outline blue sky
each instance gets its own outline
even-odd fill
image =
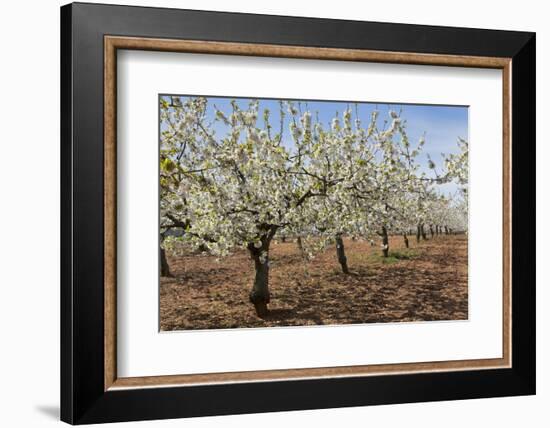
[[[426,105],[408,104],[328,101],[307,101],[293,100],[297,108],[300,103],[302,111],[311,110],[314,121],[317,114],[324,127],[328,128],[336,113],[340,114],[350,106],[355,120],[355,105],[357,105],[357,112],[363,126],[368,126],[371,114],[374,110],[379,110],[378,126],[382,129],[384,120],[389,120],[389,110],[401,112],[401,118],[407,122],[407,133],[411,142],[414,146],[424,134],[426,143],[419,161],[427,164],[427,155],[430,156],[440,171],[442,160],[441,153],[458,153],[458,147],[456,143],[458,138],[468,139],[468,107],[462,106]],[[231,100],[235,99],[240,107],[246,108],[252,98],[218,97],[208,96],[207,120],[214,122],[215,111],[214,106],[228,115],[232,112],[230,104]],[[275,99],[260,99],[259,120],[263,126],[263,110],[267,107],[270,111],[270,120],[274,133],[279,132],[279,102]],[[283,128],[283,142],[291,150],[293,145],[288,126],[289,115],[287,114]],[[440,186],[440,191],[453,194],[457,187],[453,183]],[[223,136],[227,130],[226,126],[217,121],[215,128],[217,136]],[[189,97],[181,96],[183,103]]]

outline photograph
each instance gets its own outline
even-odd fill
[[[160,94],[159,99],[159,244],[160,331],[435,321],[468,320],[468,107],[372,102],[255,98]]]

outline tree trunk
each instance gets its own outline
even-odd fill
[[[160,247],[160,256],[161,276],[164,277],[171,277],[173,276],[170,271],[168,262],[167,261],[165,250],[164,248]]]
[[[448,235],[449,233],[448,227],[446,226],[444,227],[445,233],[445,235]]]
[[[406,248],[409,248],[409,241],[406,233],[403,234],[404,241]]]
[[[421,235],[423,240],[427,240],[426,234],[424,226],[424,224],[421,224],[420,228],[421,232]]]
[[[344,274],[349,274],[349,272],[347,264],[347,258],[345,254],[345,249],[342,237],[338,234],[335,238],[336,244],[336,251],[338,262],[340,263],[342,270]]]
[[[431,237],[432,240],[434,236],[434,232],[433,225],[430,224],[429,228]]]
[[[284,243],[286,243],[286,236],[282,236],[281,238],[281,242]]]
[[[252,289],[249,295],[250,301],[254,304],[256,312],[259,317],[264,317],[268,312],[267,305],[270,301],[269,284],[269,265],[268,256],[262,259],[261,256],[261,252],[257,251],[251,255],[254,261],[255,271],[255,277]]]
[[[254,261],[255,275],[253,286],[249,294],[249,300],[254,305],[257,315],[261,318],[268,314],[268,310],[267,305],[270,301],[269,282],[269,250],[271,241],[277,230],[277,226],[270,226],[265,235],[261,239],[261,245],[258,249],[254,243],[249,243],[247,247],[249,251],[251,259]]]
[[[305,258],[305,254],[303,246],[301,237],[299,236],[298,235],[297,242],[296,240],[299,251],[302,258]]]
[[[419,243],[420,241],[421,232],[421,228],[420,224],[417,225],[416,238],[416,242]]]
[[[388,257],[389,253],[389,243],[387,229],[385,226],[382,226],[382,247],[383,255],[385,258]]]

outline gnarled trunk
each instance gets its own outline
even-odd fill
[[[161,247],[160,248],[160,258],[161,276],[164,277],[171,277],[173,276],[170,271],[169,266],[166,255],[165,249]]]
[[[409,248],[409,241],[406,233],[403,234],[404,241],[406,248]]]
[[[256,312],[259,317],[265,317],[268,313],[267,305],[270,301],[269,282],[269,250],[271,241],[277,230],[277,226],[271,226],[266,230],[266,234],[260,239],[261,246],[257,247],[254,243],[249,243],[247,247],[249,251],[251,259],[254,261],[255,275],[253,286],[249,294],[249,300],[254,305]]]
[[[420,228],[421,234],[423,240],[427,240],[426,233],[425,231],[424,224],[421,224]]]
[[[382,240],[382,250],[384,258],[389,256],[389,241],[388,237],[387,228],[384,226],[382,226],[382,234],[381,232]]]
[[[434,234],[434,232],[433,225],[430,224],[429,228],[431,237],[433,240]]]
[[[347,258],[345,254],[345,249],[342,237],[338,234],[335,238],[336,244],[336,251],[339,264],[340,263],[343,273],[348,274],[349,274],[349,272],[347,264]]]
[[[249,295],[250,301],[254,304],[256,312],[259,317],[265,316],[268,312],[267,305],[270,301],[269,282],[269,263],[268,256],[262,257],[260,252],[255,252],[250,256],[254,259],[255,275],[252,289]]]
[[[297,246],[299,250],[300,254],[302,258],[305,258],[305,254],[303,246],[301,237],[299,235],[297,238]]]
[[[416,238],[416,242],[418,243],[420,242],[421,232],[421,225],[419,224],[417,225]]]

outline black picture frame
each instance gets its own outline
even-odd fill
[[[73,424],[78,424],[339,407],[535,394],[535,100],[535,33],[290,17],[75,3],[61,7],[61,420]],[[512,58],[512,331],[512,368],[500,369],[278,381],[104,391],[104,245],[104,171],[103,130],[104,35],[109,35],[358,49],[435,54],[502,57]]]

